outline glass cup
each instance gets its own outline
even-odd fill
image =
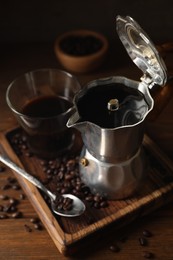
[[[80,90],[80,85],[77,79],[72,75],[64,71],[56,69],[42,69],[40,70],[32,71],[25,74],[14,80],[7,89],[6,96],[6,100],[9,107],[12,111],[26,134],[29,148],[33,153],[39,157],[47,159],[54,158],[68,150],[72,147],[74,140],[74,134],[66,125],[68,118],[72,115],[73,99],[74,95]]]

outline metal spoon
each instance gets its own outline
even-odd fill
[[[64,216],[67,217],[73,217],[81,215],[85,210],[85,204],[77,197],[71,194],[67,194],[61,195],[64,197],[68,197],[72,199],[73,201],[72,209],[70,210],[64,211],[66,210],[57,210],[57,209],[54,202],[56,198],[56,195],[54,194],[43,185],[39,180],[34,177],[18,166],[10,160],[7,156],[1,155],[0,156],[0,161],[2,162],[17,173],[29,181],[48,195],[51,200],[51,207],[54,213],[55,213],[58,215]]]

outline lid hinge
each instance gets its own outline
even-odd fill
[[[146,73],[140,78],[142,82],[146,84],[149,88],[153,88],[152,87],[155,83],[154,84],[153,80],[149,74]]]

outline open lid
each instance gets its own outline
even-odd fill
[[[166,66],[163,61],[154,45],[147,35],[138,24],[134,19],[129,16],[124,17],[120,16],[117,16],[116,21],[116,26],[117,32],[126,50],[133,61],[144,73],[142,80],[143,81],[148,84],[150,89],[155,84],[162,86],[164,86],[167,80]]]

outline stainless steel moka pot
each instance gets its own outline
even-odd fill
[[[67,123],[67,127],[74,127],[80,131],[84,145],[80,157],[80,173],[82,181],[90,188],[92,193],[98,193],[111,199],[122,199],[132,195],[140,186],[147,172],[147,166],[143,149],[142,144],[144,133],[144,127],[145,119],[148,114],[153,108],[154,103],[149,90],[156,86],[164,86],[166,82],[167,78],[165,65],[153,44],[147,35],[133,19],[129,16],[125,17],[118,16],[116,20],[117,32],[129,55],[134,62],[142,71],[143,75],[139,82],[120,76],[114,76],[107,78],[97,79],[87,84],[81,91],[77,93],[74,99],[74,112]]]

